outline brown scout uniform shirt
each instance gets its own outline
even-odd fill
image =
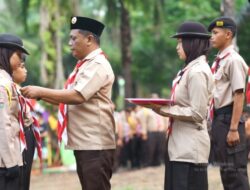
[[[214,74],[215,84],[214,96],[215,104],[214,102],[215,109],[216,109],[229,105],[233,103],[233,94],[236,90],[241,89],[245,89],[246,76],[248,71],[248,67],[244,60],[243,59],[234,49],[233,45],[228,46],[227,48],[218,54],[219,58],[223,58],[226,54],[230,53],[230,54],[219,62],[219,67],[215,75]]]
[[[17,165],[21,166],[23,164],[22,159],[20,143],[19,134],[20,128],[18,120],[18,109],[19,111],[18,102],[18,98],[16,93],[12,87],[12,79],[8,73],[4,70],[0,69],[0,137],[0,168],[7,168],[12,167]],[[24,117],[25,126],[29,126],[33,121],[31,114],[29,113],[25,119]]]
[[[168,150],[170,161],[176,161],[194,163],[207,163],[209,155],[210,149],[210,141],[207,129],[207,123],[206,121],[209,102],[212,96],[213,85],[213,78],[211,70],[207,62],[205,56],[201,56],[189,63],[186,67],[186,71],[183,75],[179,83],[176,87],[175,94],[175,106],[165,106],[160,109],[160,114],[167,116],[174,117],[174,122],[172,128],[172,132],[169,138]]]
[[[68,105],[68,127],[67,125],[68,141],[67,148],[75,150],[94,150],[115,149],[115,124],[112,107],[111,94],[112,87],[114,80],[114,76],[113,71],[110,64],[106,58],[101,53],[101,49],[97,49],[89,54],[85,59],[90,59],[81,66],[77,75],[75,81],[72,88],[79,92],[84,97],[86,101],[81,104],[77,105]]]

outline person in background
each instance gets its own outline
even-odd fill
[[[244,60],[235,50],[233,44],[233,39],[236,34],[237,29],[236,24],[230,17],[220,17],[211,22],[208,28],[212,35],[211,40],[212,47],[219,51],[215,60],[212,66],[212,70],[214,74],[215,84],[213,107],[214,109],[214,115],[212,123],[211,140],[212,145],[211,152],[211,158],[213,163],[220,166],[221,179],[225,190],[250,190],[247,171],[247,154],[248,154],[244,122],[241,117],[243,108],[245,83],[248,70],[248,67]]]
[[[39,98],[53,104],[59,105],[59,123],[58,128],[59,132],[58,137],[60,143],[62,138],[66,136],[66,148],[74,150],[74,154],[76,159],[77,172],[83,190],[107,190],[111,189],[110,179],[111,179],[114,160],[116,143],[115,140],[115,123],[113,113],[111,97],[112,88],[114,80],[114,74],[111,66],[100,46],[100,37],[104,28],[104,24],[96,20],[85,17],[75,16],[71,18],[70,29],[70,37],[69,44],[72,54],[78,61],[75,68],[69,77],[65,85],[65,89],[59,90],[46,88],[35,86],[26,86],[21,89],[22,94],[29,98]]]
[[[20,120],[18,116],[20,111],[18,93],[13,82],[12,77],[13,73],[22,66],[23,60],[23,54],[28,54],[28,51],[24,48],[22,40],[17,36],[10,34],[0,34],[0,132],[1,136],[0,141],[0,190],[18,190],[20,187],[20,168],[23,164],[21,142],[24,136],[23,127],[21,130]],[[33,122],[29,120],[24,120],[25,126],[28,126]]]
[[[120,111],[119,113],[116,109],[116,105],[114,103],[113,105],[114,114],[115,126],[116,143],[116,151],[114,165],[113,170],[114,172],[118,170],[120,163],[121,150],[123,145],[123,136],[122,131],[123,133],[122,124]]]
[[[212,73],[207,61],[207,55],[209,50],[210,44],[209,40],[210,36],[207,32],[206,28],[201,23],[189,21],[182,23],[173,38],[177,38],[177,47],[176,49],[179,56],[185,63],[182,69],[177,75],[173,83],[171,98],[173,102],[173,105],[160,106],[153,108],[156,112],[164,116],[170,117],[170,123],[168,136],[166,165],[165,174],[165,190],[208,190],[207,166],[210,149],[210,141],[207,129],[207,111],[212,94],[213,86],[213,78]]]

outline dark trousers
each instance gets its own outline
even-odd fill
[[[224,188],[224,190],[250,190],[248,179],[247,168],[247,153],[248,155],[247,146],[247,140],[245,134],[245,129],[244,122],[240,122],[238,128],[240,139],[240,144],[232,147],[228,146],[227,141],[227,136],[229,131],[231,120],[231,113],[226,113],[222,114],[220,113],[217,115],[215,115],[212,125],[211,138],[211,156],[210,156],[212,163],[220,166],[220,170],[221,178]]]
[[[80,182],[81,182],[82,190],[110,190],[111,188],[110,180],[112,175],[112,169],[114,161],[115,151],[116,150],[75,150],[74,153],[76,160],[77,168],[77,172]]]
[[[162,156],[162,146],[164,146],[164,141],[162,141],[162,133],[160,132],[148,132],[148,144],[146,157],[148,158],[148,166],[159,166],[161,164]]]
[[[131,167],[134,168],[140,168],[142,163],[142,157],[141,159],[142,153],[142,140],[140,136],[134,135],[132,139],[130,141],[130,155],[129,155],[131,162]]]
[[[7,169],[5,168],[0,168],[0,190],[19,190],[19,178],[18,176],[14,178],[12,178],[6,177]]]
[[[170,161],[169,159],[168,152],[166,149],[165,166],[165,173],[164,190],[208,190],[208,183],[207,168],[207,164],[197,164],[185,162],[180,162]]]
[[[30,184],[30,178],[32,166],[34,154],[36,143],[33,131],[32,131],[31,127],[27,127],[29,128],[25,128],[25,134],[27,146],[27,150],[24,150],[23,155],[23,165],[20,169],[20,190],[29,190]]]
[[[165,190],[208,190],[207,165],[204,165],[206,164],[200,165],[191,163],[183,162],[174,162],[170,161],[166,164],[165,173]]]

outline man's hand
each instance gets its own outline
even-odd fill
[[[238,131],[229,131],[227,137],[227,142],[229,146],[234,146],[238,144],[239,144],[240,140]]]
[[[27,86],[20,89],[20,90],[23,96],[26,96],[24,97],[34,99],[41,98],[40,95],[41,97],[41,87],[35,86]]]

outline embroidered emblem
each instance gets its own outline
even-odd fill
[[[216,26],[221,27],[225,24],[224,23],[223,21],[217,21],[216,24]]]
[[[77,18],[75,17],[73,17],[71,21],[72,24],[75,24],[77,22]]]

